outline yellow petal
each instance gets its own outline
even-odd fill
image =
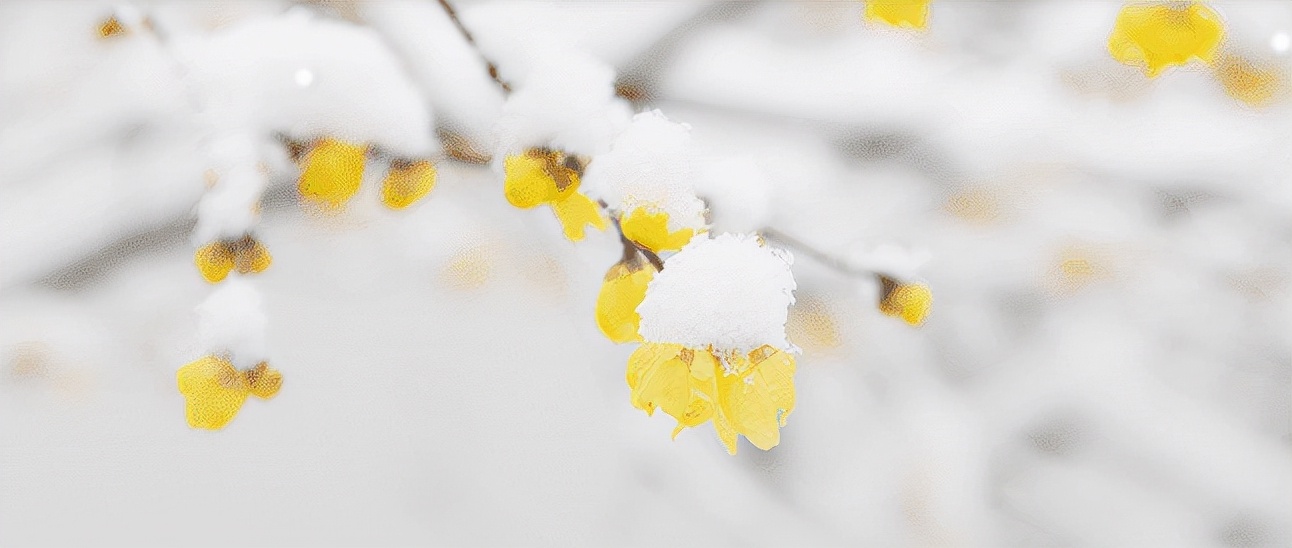
[[[599,230],[605,230],[608,222],[598,204],[582,193],[576,192],[568,196],[551,203],[551,207],[563,226],[565,236],[572,241],[581,241],[585,236],[585,226],[590,225]]]
[[[178,389],[186,401],[186,417],[189,427],[207,429],[221,429],[234,418],[247,398],[250,388],[245,377],[226,360],[213,356],[205,356],[180,368],[177,374]]]
[[[877,22],[897,27],[920,29],[926,28],[929,11],[930,0],[865,0],[865,19],[872,22]]]
[[[735,430],[757,447],[766,451],[780,443],[779,429],[784,415],[793,410],[793,360],[784,354],[773,350],[771,356],[778,354],[785,357],[763,357],[761,349],[746,357],[729,357],[728,361],[734,370],[746,370],[744,374],[725,373],[717,376],[717,397],[722,414]]]
[[[224,241],[216,241],[203,246],[196,251],[194,258],[195,263],[202,277],[210,283],[217,283],[225,279],[234,266],[235,259],[234,254]]]
[[[250,394],[262,399],[271,399],[280,391],[283,381],[283,376],[281,372],[268,366],[264,361],[244,373]]]
[[[641,340],[638,332],[640,317],[635,310],[644,298],[648,284],[653,278],[655,271],[650,264],[629,266],[621,262],[613,266],[607,274],[596,302],[596,318],[598,326],[606,337],[617,344]]]
[[[366,146],[352,144],[329,138],[323,138],[305,156],[303,169],[298,182],[298,188],[301,195],[308,200],[332,208],[340,208],[358,192],[363,175],[366,152]]]
[[[528,209],[545,203],[549,203],[572,195],[580,185],[578,172],[566,165],[566,157],[562,152],[539,148],[533,148],[522,154],[509,156],[504,161],[504,193],[509,203],[516,207]]]
[[[1184,2],[1133,3],[1124,6],[1118,15],[1108,45],[1111,55],[1122,63],[1141,66],[1149,77],[1154,77],[1170,66],[1183,65],[1195,57],[1209,63],[1214,60],[1224,35],[1223,25],[1217,13],[1203,3],[1194,1]]]
[[[887,315],[901,318],[912,326],[918,326],[922,324],[929,312],[932,302],[932,294],[930,289],[926,284],[899,284],[882,299],[879,305],[880,311]]]
[[[655,378],[655,371],[667,361],[675,359],[683,348],[680,344],[646,343],[638,347],[629,358],[626,378],[631,391],[631,401],[635,408],[644,410],[651,415],[658,403],[650,400],[645,393],[648,388],[653,388],[656,393],[660,390],[658,386],[648,387],[650,380]]]
[[[668,230],[668,214],[661,211],[652,211],[645,207],[638,207],[623,218],[621,222],[621,228],[625,237],[657,253],[664,251],[674,251],[679,250],[687,244],[694,234],[694,229],[686,228],[672,232]]]
[[[383,182],[382,191],[382,200],[385,205],[393,209],[403,209],[413,204],[425,196],[433,189],[436,179],[436,171],[434,166],[428,161],[424,160],[405,164],[392,163],[389,171]]]

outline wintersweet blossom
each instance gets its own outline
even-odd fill
[[[621,226],[625,237],[655,252],[678,250],[705,228],[704,203],[696,196],[693,184],[698,172],[692,147],[689,126],[669,121],[658,109],[637,114],[626,129],[615,138],[609,151],[594,157],[588,168],[585,179],[590,192],[601,198],[622,215]]]
[[[428,194],[434,187],[436,180],[437,173],[433,164],[427,160],[413,161],[397,160],[392,162],[389,171],[382,184],[382,200],[384,204],[392,209],[404,209],[415,203]]]
[[[181,367],[177,373],[178,390],[185,397],[187,422],[191,428],[218,430],[226,426],[237,414],[249,395],[268,400],[278,393],[283,381],[282,374],[263,362],[248,370],[238,371],[227,358],[213,355],[207,355]]]
[[[1210,64],[1215,60],[1225,33],[1220,17],[1214,10],[1199,0],[1128,3],[1118,14],[1108,45],[1111,55],[1122,63],[1141,66],[1149,77],[1155,77],[1168,67],[1187,64],[1194,57]]]
[[[267,269],[272,264],[272,257],[265,246],[251,235],[246,235],[241,238],[218,240],[200,247],[195,253],[194,261],[203,278],[210,283],[218,283],[224,280],[230,272],[235,270],[242,274],[258,273]]]
[[[639,307],[641,337],[645,342],[628,358],[627,377],[633,405],[651,414],[658,408],[678,421],[674,436],[684,429],[712,421],[718,436],[730,454],[736,454],[738,435],[743,435],[758,448],[767,450],[779,444],[779,430],[795,407],[793,376],[795,372],[794,348],[785,337],[785,323],[796,285],[790,270],[791,256],[767,247],[756,236],[724,234],[714,238],[699,236],[666,262],[666,268],[654,276]]]
[[[367,147],[330,138],[323,138],[304,156],[302,169],[298,183],[298,188],[301,195],[305,199],[331,209],[340,208],[358,192],[363,174]]]
[[[883,292],[879,304],[880,311],[887,315],[900,318],[910,325],[915,326],[921,325],[927,317],[932,305],[932,292],[928,285],[921,283],[901,283],[884,278],[883,283]]]
[[[864,16],[866,20],[903,28],[922,29],[926,28],[929,14],[929,5],[931,0],[865,0]]]
[[[640,317],[636,310],[644,298],[648,287],[656,272],[655,268],[647,262],[635,258],[617,263],[607,272],[597,299],[595,308],[597,324],[606,337],[616,343],[623,343],[641,340],[639,333]]]
[[[565,236],[573,242],[584,239],[586,226],[590,225],[599,230],[607,228],[607,221],[598,205],[579,190],[581,165],[577,158],[560,151],[544,148],[531,148],[523,153],[509,156],[504,160],[504,193],[509,203],[518,208],[527,209],[546,204],[550,206],[563,227]]]

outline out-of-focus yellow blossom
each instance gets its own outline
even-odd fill
[[[105,39],[126,34],[126,29],[122,23],[114,16],[110,16],[105,20],[101,22],[97,29],[98,38]]]
[[[665,251],[674,251],[679,250],[687,244],[695,233],[694,229],[686,228],[669,233],[668,227],[669,215],[664,211],[653,211],[646,207],[638,207],[623,218],[621,222],[621,227],[624,236],[632,241],[657,253]]]
[[[504,193],[509,203],[516,207],[526,209],[548,204],[561,222],[567,239],[578,241],[584,238],[586,226],[591,225],[599,230],[604,230],[608,222],[597,204],[578,190],[580,179],[576,160],[559,151],[542,148],[532,148],[521,154],[509,156],[504,160]]]
[[[698,426],[711,419],[718,436],[730,454],[737,454],[737,435],[743,435],[758,448],[768,450],[780,443],[779,430],[784,425],[795,404],[793,378],[796,368],[794,357],[767,345],[746,354],[731,352],[717,354],[711,349],[695,349],[676,344],[645,343],[629,357],[627,374],[632,404],[651,415],[657,407],[677,420],[674,437],[683,429]]]
[[[879,304],[879,308],[884,314],[900,318],[912,326],[918,326],[922,324],[929,313],[933,299],[931,290],[927,285],[920,283],[890,283],[886,282],[883,295]]]
[[[1108,45],[1111,55],[1122,63],[1141,66],[1149,77],[1156,77],[1167,67],[1186,64],[1195,57],[1210,64],[1215,59],[1224,35],[1224,28],[1218,14],[1203,2],[1191,1],[1164,1],[1148,3],[1131,3],[1124,6],[1118,15]]]
[[[430,161],[422,160],[413,162],[396,161],[391,164],[390,169],[383,182],[382,191],[382,200],[385,205],[393,209],[404,209],[426,196],[434,187],[437,174],[434,166]]]
[[[1226,55],[1215,65],[1215,76],[1230,96],[1252,106],[1260,106],[1270,103],[1283,89],[1284,83],[1280,73],[1275,70],[1262,68],[1238,56]]]
[[[616,263],[608,272],[596,302],[596,320],[601,331],[614,343],[623,343],[641,340],[638,330],[640,323],[640,316],[635,310],[645,297],[646,290],[656,271],[651,264],[638,261]]]
[[[190,427],[215,430],[222,429],[234,418],[250,394],[266,400],[277,394],[282,384],[282,374],[262,362],[252,369],[244,372],[238,370],[226,359],[209,354],[182,367],[177,372],[178,389],[186,401],[186,418]]]
[[[930,0],[865,0],[865,7],[864,16],[867,21],[878,22],[897,27],[917,29],[923,29],[927,27]]]
[[[264,245],[249,235],[238,239],[217,241],[204,245],[196,251],[194,260],[203,278],[210,283],[217,283],[225,279],[230,272],[236,270],[241,274],[258,273],[267,269],[272,264],[272,257]]]
[[[348,143],[330,138],[323,138],[303,158],[304,165],[298,183],[298,189],[303,198],[332,209],[340,208],[358,192],[363,174],[367,146]]]

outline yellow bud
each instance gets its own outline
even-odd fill
[[[578,172],[566,164],[566,157],[562,152],[539,148],[533,148],[522,154],[509,156],[504,161],[504,193],[509,203],[516,207],[526,209],[565,198],[574,194],[580,183]]]
[[[100,39],[105,39],[126,34],[126,29],[115,16],[111,16],[99,24],[97,34]]]
[[[585,236],[585,226],[591,225],[598,230],[605,230],[607,226],[607,221],[598,204],[582,193],[576,192],[568,196],[557,200],[550,204],[555,214],[563,227],[565,236],[572,241],[581,241]]]
[[[1215,59],[1224,34],[1224,28],[1218,14],[1204,3],[1193,1],[1165,1],[1150,3],[1133,3],[1125,5],[1118,15],[1108,45],[1112,57],[1122,63],[1141,66],[1149,77],[1155,77],[1170,66],[1184,65],[1194,58],[1210,63]]]
[[[299,193],[306,199],[333,209],[341,207],[358,192],[362,178],[366,156],[366,146],[356,145],[329,138],[323,138],[304,156],[304,165],[298,183]]]
[[[932,294],[930,289],[927,285],[920,283],[914,284],[899,284],[892,288],[881,300],[879,307],[882,312],[887,315],[901,318],[912,326],[918,326],[922,324],[929,312],[932,302]]]
[[[382,200],[385,205],[393,209],[403,209],[413,204],[428,194],[434,187],[436,180],[436,171],[434,165],[427,160],[412,162],[393,162],[382,186]]]
[[[248,396],[250,388],[245,377],[226,360],[215,356],[206,356],[181,367],[177,373],[178,388],[186,401],[186,417],[189,427],[214,430],[223,428],[235,417]]]
[[[235,257],[233,252],[224,241],[216,241],[203,246],[196,251],[194,258],[195,263],[203,278],[210,283],[217,283],[225,279],[229,273],[234,268]]]
[[[613,266],[607,274],[596,301],[596,318],[598,326],[607,338],[616,343],[623,343],[641,340],[638,331],[640,319],[636,309],[644,299],[647,287],[656,272],[650,264],[638,265],[629,265],[621,262]]]
[[[1237,56],[1226,56],[1215,67],[1215,76],[1230,96],[1252,106],[1261,106],[1269,103],[1284,89],[1284,83],[1280,73],[1273,69],[1261,68]]]

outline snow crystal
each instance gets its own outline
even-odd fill
[[[689,347],[713,346],[717,350],[751,351],[765,344],[785,350],[794,350],[785,335],[785,324],[796,284],[790,269],[792,258],[788,253],[760,245],[755,235],[723,234],[714,238],[698,237],[665,263],[665,267],[650,284],[643,302],[636,310],[641,315],[640,332],[646,341],[683,344]]]
[[[200,341],[205,353],[218,354],[228,354],[234,365],[241,368],[249,368],[267,358],[266,338],[265,334],[267,322],[262,306],[261,296],[251,283],[232,273],[198,308]]]
[[[554,48],[540,59],[522,82],[517,85],[503,107],[497,130],[500,142],[499,158],[536,146],[548,146],[580,154],[593,155],[606,151],[612,139],[629,121],[630,107],[614,95],[614,72],[611,67],[581,52]]]
[[[625,214],[641,206],[651,206],[668,214],[670,230],[704,227],[704,204],[696,196],[691,182],[696,173],[695,156],[692,150],[689,126],[669,121],[658,109],[634,115],[631,123],[614,141],[610,151],[594,157],[584,178],[585,187],[589,193],[612,204]]]

